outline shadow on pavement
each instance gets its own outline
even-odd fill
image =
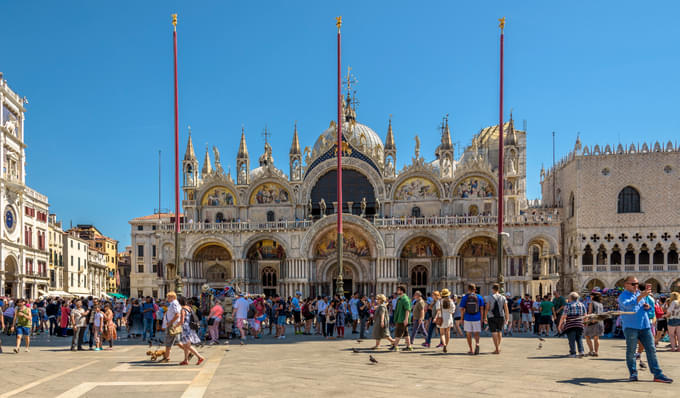
[[[584,377],[580,378],[576,378],[565,380],[560,380],[556,383],[571,384],[581,386],[586,386],[590,384],[596,384],[619,383],[629,383],[628,379],[608,379],[589,377]],[[644,381],[637,381],[640,382],[646,382]]]

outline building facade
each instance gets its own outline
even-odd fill
[[[678,258],[680,247],[680,203],[677,199],[680,189],[680,147],[671,143],[641,144],[583,147],[579,138],[573,150],[553,168],[541,174],[542,195],[545,204],[558,209],[563,215],[563,275],[565,288],[571,290],[590,290],[596,287],[605,288],[622,287],[625,275],[636,274],[641,283],[651,283],[655,292],[680,291],[680,276]]]
[[[482,293],[488,293],[498,274],[496,216],[498,189],[504,189],[506,210],[503,271],[507,290],[513,294],[546,293],[557,287],[561,263],[559,210],[540,208],[526,198],[526,132],[515,129],[512,119],[504,125],[505,187],[498,187],[498,125],[486,128],[477,133],[460,158],[456,158],[447,119],[441,121],[441,142],[430,161],[424,158],[417,135],[408,164],[400,170],[395,169],[397,154],[391,120],[386,125],[385,141],[371,128],[360,123],[348,97],[343,110],[342,136],[344,204],[336,203],[337,153],[335,121],[322,132],[312,147],[301,149],[296,127],[292,133],[288,175],[275,167],[271,145],[267,142],[253,169],[243,130],[237,155],[235,180],[224,170],[217,147],[213,149],[213,159],[207,150],[200,166],[190,136],[183,161],[183,192],[179,265],[175,263],[173,215],[139,217],[131,221],[132,256],[131,295],[151,295],[156,288],[159,294],[176,287],[175,274],[181,275],[185,295],[198,295],[204,283],[216,287],[232,282],[248,292],[291,295],[298,290],[306,295],[334,293],[338,267],[336,259],[336,211],[341,208],[344,223],[343,270],[345,292],[392,293],[398,283],[408,285],[409,294],[416,290],[427,292],[445,287],[462,294],[468,281],[478,284]]]
[[[13,91],[0,73],[0,137],[2,141],[2,154],[0,158],[0,207],[3,212],[3,221],[0,227],[0,295],[35,298],[48,292],[50,280],[48,270],[49,254],[47,244],[49,203],[46,196],[26,186],[26,147],[24,140],[25,104],[28,102]]]
[[[65,264],[64,269],[64,290],[71,295],[82,296],[86,296],[91,294],[88,284],[88,250],[89,246],[87,240],[81,238],[74,233],[64,233],[64,260]]]
[[[118,256],[117,282],[119,287],[119,292],[124,295],[129,297],[131,292],[130,286],[131,264],[132,250],[132,246],[127,246],[124,251],[119,253]]]
[[[64,287],[64,265],[63,261],[64,239],[64,234],[61,222],[57,220],[56,214],[50,214],[48,221],[48,236],[49,258],[48,262],[50,283],[49,288],[50,292],[59,291],[63,291]]]
[[[118,242],[115,240],[102,234],[95,226],[87,224],[80,224],[69,230],[91,243],[98,250],[104,253],[106,266],[106,291],[112,293],[117,292],[118,288],[116,283],[117,259],[117,254]]]
[[[89,293],[95,297],[101,297],[106,295],[107,289],[108,272],[107,263],[107,254],[102,250],[96,247],[93,243],[89,241],[87,269],[87,285],[89,288]]]

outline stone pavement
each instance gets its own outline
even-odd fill
[[[350,333],[346,339],[327,341],[317,337],[289,335],[286,340],[275,340],[268,336],[241,346],[235,341],[228,345],[206,347],[199,350],[209,359],[201,366],[177,366],[183,354],[175,347],[170,365],[149,363],[145,354],[148,346],[137,341],[121,340],[113,351],[96,351],[73,352],[69,350],[70,338],[36,337],[30,353],[12,354],[14,338],[2,335],[4,354],[0,355],[0,398],[19,397],[139,397],[286,397],[291,396],[316,397],[412,395],[416,396],[447,394],[523,396],[599,396],[638,397],[642,394],[657,397],[676,396],[680,382],[680,353],[667,352],[666,343],[661,343],[659,357],[663,370],[677,382],[671,385],[653,383],[649,371],[640,372],[641,382],[627,383],[623,340],[603,340],[600,358],[573,359],[564,356],[568,349],[566,338],[548,338],[538,350],[538,340],[529,336],[505,338],[502,355],[492,355],[492,341],[487,337],[482,339],[480,356],[468,356],[465,339],[452,338],[448,354],[418,346],[414,352],[389,353],[385,348],[370,350],[375,341],[365,340],[359,344]],[[379,361],[371,365],[369,354]]]

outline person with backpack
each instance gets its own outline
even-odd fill
[[[180,336],[180,346],[184,352],[184,360],[178,364],[181,365],[188,365],[189,360],[195,355],[197,359],[196,365],[199,365],[206,359],[200,355],[192,345],[193,344],[199,344],[201,341],[196,333],[199,328],[199,321],[197,316],[185,297],[179,297],[178,301],[181,307],[181,314],[180,321],[182,326],[182,330]]]
[[[466,336],[469,348],[468,355],[479,355],[479,344],[481,328],[481,320],[486,317],[484,316],[485,304],[482,296],[476,293],[476,285],[472,283],[467,286],[468,293],[461,299],[460,305],[463,321],[463,328],[466,333]],[[472,338],[474,334],[475,345],[474,352],[472,345]]]
[[[509,319],[509,312],[506,297],[499,293],[499,284],[493,284],[492,289],[492,294],[487,297],[486,307],[484,316],[486,323],[488,323],[495,349],[494,354],[500,354],[500,347],[502,339],[502,332],[504,328],[508,323]]]

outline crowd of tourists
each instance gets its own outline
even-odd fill
[[[650,370],[658,382],[672,382],[659,368],[655,350],[661,341],[669,341],[670,352],[680,352],[680,294],[676,292],[655,298],[648,284],[642,291],[633,275],[625,280],[624,290],[613,299],[595,291],[582,297],[575,291],[564,297],[557,292],[533,298],[528,294],[523,297],[500,294],[498,285],[493,285],[491,294],[483,298],[474,284],[469,284],[465,295],[455,296],[447,288],[424,295],[417,290],[410,299],[402,285],[390,296],[353,294],[349,299],[339,295],[302,298],[301,291],[290,297],[236,294],[227,307],[224,300],[212,300],[202,308],[200,299],[179,297],[171,291],[163,301],[149,297],[124,300],[89,298],[43,298],[32,300],[0,298],[1,328],[8,334],[16,334],[15,353],[19,353],[22,338],[28,353],[31,336],[43,334],[71,338],[71,351],[84,350],[84,343],[94,350],[112,349],[117,338],[124,338],[166,345],[162,361],[168,362],[172,347],[178,345],[184,352],[183,366],[195,357],[200,365],[204,359],[194,348],[205,344],[219,344],[221,339],[238,339],[243,346],[249,339],[260,339],[267,335],[283,341],[290,324],[295,335],[320,336],[328,340],[352,337],[376,340],[373,349],[379,349],[381,340],[387,340],[391,351],[412,351],[418,337],[423,339],[421,345],[429,349],[434,340],[444,353],[448,352],[451,335],[465,337],[469,356],[480,354],[480,336],[484,331],[491,334],[494,354],[500,354],[503,338],[514,334],[533,335],[542,340],[549,336],[567,336],[570,357],[599,356],[600,338],[604,335],[625,338],[627,363],[631,381],[637,380],[637,362],[645,351]],[[625,312],[619,316],[590,317],[617,309]],[[583,343],[584,336],[589,350],[586,355]]]

